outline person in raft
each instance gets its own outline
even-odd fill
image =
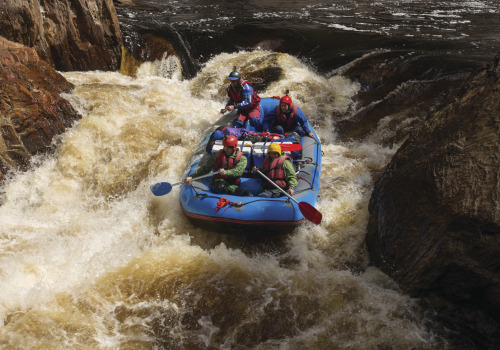
[[[220,109],[222,114],[237,109],[238,113],[233,121],[233,126],[236,128],[243,128],[245,123],[249,118],[250,122],[250,125],[256,128],[261,125],[260,116],[260,105],[259,107],[260,98],[253,88],[250,82],[241,79],[241,74],[236,70],[236,66],[234,66],[233,70],[229,75],[227,80],[230,80],[230,84],[227,88],[229,99],[224,109]]]
[[[281,146],[277,143],[271,143],[268,148],[268,152],[261,168],[253,167],[252,171],[260,170],[265,175],[273,181],[277,185],[289,194],[294,196],[294,188],[297,186],[298,182],[296,174],[290,158],[281,152]],[[264,191],[258,194],[259,197],[276,198],[280,197],[283,194],[265,179],[262,184],[262,187]]]
[[[192,175],[185,178],[184,182],[190,185],[193,177],[201,176],[207,174],[212,170],[218,172],[212,177],[213,181],[211,187],[211,191],[217,194],[230,194],[240,196],[254,196],[249,192],[238,187],[241,181],[240,178],[246,167],[247,163],[247,159],[237,147],[237,138],[233,135],[228,135],[223,141],[224,148],[220,150],[217,154],[212,156],[205,164],[197,169]]]
[[[276,107],[276,117],[273,122],[271,118],[272,125],[268,125],[269,121],[265,122],[263,126],[264,131],[268,131],[271,130],[271,132],[283,135],[286,133],[296,132],[302,138],[306,133],[309,137],[314,138],[314,135],[309,124],[308,119],[302,111],[297,105],[292,103],[292,99],[288,95],[289,91],[287,89],[284,96],[280,99],[280,103]]]

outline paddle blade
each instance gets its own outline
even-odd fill
[[[161,182],[155,184],[150,187],[152,192],[155,196],[162,196],[167,194],[171,191],[172,187],[172,186],[170,183],[166,182]]]
[[[298,151],[302,149],[302,145],[300,144],[280,144],[282,151]]]
[[[322,215],[318,210],[308,203],[306,202],[299,202],[298,204],[301,212],[306,219],[312,222],[317,225],[321,223],[322,219]]]

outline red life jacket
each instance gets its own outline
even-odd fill
[[[276,107],[276,112],[277,116],[275,124],[281,126],[287,131],[293,130],[294,128],[297,124],[297,105],[293,103],[291,107],[292,111],[288,117],[281,111],[280,105],[279,103]]]
[[[221,168],[228,170],[235,168],[239,162],[243,154],[241,151],[237,153],[236,157],[227,157],[223,149],[218,152],[216,159],[213,170],[217,171]],[[229,177],[225,175],[216,174],[212,176],[213,180],[219,179],[223,179],[227,181],[232,184],[239,185],[242,180],[238,177]]]
[[[241,93],[245,84],[250,84],[248,85],[252,86],[251,83],[245,80],[241,80],[241,87],[242,88],[237,91],[233,90],[230,84],[227,90],[229,96],[235,103],[239,103],[243,101],[243,97]],[[248,108],[254,108],[258,106],[260,101],[260,98],[257,93],[253,89],[253,95],[251,104]]]
[[[290,157],[286,156],[281,156],[271,162],[271,158],[267,155],[262,166],[262,170],[266,176],[270,178],[275,183],[284,190],[288,190],[288,185],[285,180],[284,163],[287,159],[291,161]],[[262,184],[263,189],[274,189],[274,186],[267,181]]]

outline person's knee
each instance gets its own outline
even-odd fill
[[[292,159],[301,159],[301,151],[292,151],[291,154]]]
[[[302,127],[301,126],[297,126],[293,131],[297,133],[300,137],[302,137],[306,134],[305,133]]]
[[[248,191],[238,187],[234,192],[233,194],[239,196],[250,196],[250,197],[254,195]]]
[[[244,122],[238,119],[235,119],[233,122],[233,127],[238,128],[243,128],[244,126]]]
[[[282,126],[278,126],[274,127],[271,131],[272,133],[276,133],[279,134],[284,135],[284,130]]]
[[[260,119],[256,117],[251,117],[250,120],[250,125],[254,127],[259,127],[261,123]]]
[[[222,181],[216,181],[212,186],[212,192],[218,194],[228,194],[229,192],[229,190],[226,183]]]
[[[258,194],[259,197],[268,198],[272,198],[273,194],[272,191],[264,191]]]

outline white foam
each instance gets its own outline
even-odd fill
[[[264,51],[219,54],[208,62],[194,79],[186,80],[152,74],[149,67],[135,79],[115,73],[63,73],[76,87],[67,97],[85,117],[63,136],[56,154],[43,160],[35,170],[18,175],[5,185],[5,202],[0,208],[0,282],[3,287],[0,299],[0,316],[9,322],[0,331],[0,339],[21,348],[31,348],[43,338],[46,347],[75,347],[116,348],[139,344],[149,348],[156,341],[188,342],[191,346],[229,348],[246,329],[257,331],[270,320],[299,328],[308,320],[304,330],[278,339],[273,345],[292,348],[322,340],[333,346],[355,347],[359,344],[396,344],[400,347],[421,347],[433,341],[412,301],[395,290],[387,277],[368,268],[368,258],[363,246],[373,171],[380,171],[395,151],[375,144],[339,144],[335,142],[331,115],[345,113],[359,86],[337,74],[328,78],[318,75],[304,63],[289,55]],[[184,216],[178,201],[178,188],[164,197],[153,197],[148,186],[162,180],[179,181],[193,149],[201,137],[220,116],[219,110],[225,103],[225,78],[233,65],[250,71],[277,65],[283,68],[283,75],[260,94],[264,97],[281,95],[286,88],[315,126],[324,144],[321,196],[317,209],[323,213],[323,223],[318,226],[307,223],[285,238],[263,243],[254,243],[239,237],[215,233],[191,225]],[[235,313],[230,332],[222,326],[228,313]],[[363,325],[342,330],[343,322]],[[353,265],[365,273],[351,273]],[[350,334],[349,340],[341,336],[344,331]],[[235,308],[226,299],[238,304]]]

